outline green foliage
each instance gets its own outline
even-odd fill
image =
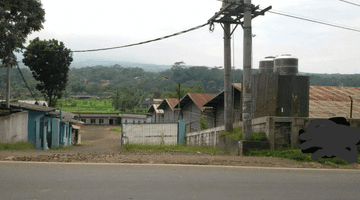
[[[20,52],[20,49],[24,48],[24,44],[28,35],[35,31],[40,31],[43,27],[42,23],[46,22],[44,16],[45,12],[40,1],[36,0],[21,1],[19,0],[2,0],[0,3],[0,39],[1,43],[0,54],[0,60],[2,60],[2,64],[8,63],[13,66],[17,64],[15,55],[13,51]]]
[[[121,150],[124,151],[157,151],[174,152],[178,151],[179,152],[198,152],[206,154],[221,154],[218,149],[219,148],[203,147],[194,146],[180,145],[156,145],[138,144],[124,144]]]
[[[200,120],[199,121],[201,130],[205,130],[209,128],[207,122],[203,116],[200,116]]]
[[[79,100],[71,98],[65,98],[67,99],[62,99],[58,100],[56,107],[59,110],[61,106],[63,111],[72,112],[79,113],[77,112],[84,113],[118,113],[111,104],[112,100],[95,100],[97,99],[89,100]]]
[[[184,84],[184,85],[180,87],[180,96],[181,98],[184,96],[188,93],[205,93],[204,89],[199,85],[194,87],[193,85],[200,84],[196,82],[191,82],[191,84]],[[175,92],[164,92],[161,98],[178,98],[179,86],[175,84],[172,87]]]
[[[109,130],[118,132],[119,134],[121,131],[121,127],[117,127],[115,128],[110,128]]]
[[[138,109],[142,107],[142,103],[145,99],[145,97],[143,93],[136,87],[132,86],[128,86],[124,84],[119,84],[112,96],[112,105],[114,106],[115,110],[119,110],[122,112],[127,112],[131,111],[138,112],[142,112],[145,110],[139,109],[141,110]]]
[[[28,142],[18,142],[16,143],[0,143],[0,150],[5,150],[14,151],[19,150],[17,151],[32,150],[36,150],[35,146]]]
[[[252,150],[247,153],[246,156],[270,157],[275,157],[289,159],[297,161],[312,162],[322,163],[323,164],[328,165],[334,168],[338,165],[342,165],[346,166],[351,164],[337,157],[333,158],[321,158],[314,160],[311,157],[311,153],[302,153],[300,149],[284,148],[280,149],[268,150]],[[357,162],[360,163],[360,158]],[[360,153],[358,156],[360,157]]]
[[[224,136],[225,137],[239,140],[243,140],[242,127],[237,127],[233,129],[233,132],[226,132],[222,131],[220,132],[220,136]],[[268,140],[265,133],[253,132],[251,141],[268,141]]]
[[[48,40],[44,40],[42,41],[38,38],[33,39],[30,43],[23,54],[23,63],[28,66],[33,73],[33,77],[41,83],[36,85],[36,89],[40,91],[49,102],[49,107],[55,107],[57,99],[61,98],[62,92],[66,87],[69,68],[70,65],[73,60],[72,55],[69,49],[65,48],[63,41],[59,43],[56,39]]]

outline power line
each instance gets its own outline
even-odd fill
[[[332,24],[328,22],[322,22],[317,20],[309,19],[308,19],[304,17],[300,17],[292,15],[282,13],[274,11],[267,11],[270,13],[276,14],[288,17],[302,20],[311,22],[320,24],[334,27],[344,29],[353,31],[358,32],[360,32],[360,30],[358,29],[346,27],[342,25],[338,25]]]
[[[162,37],[151,40],[146,41],[132,44],[120,46],[114,47],[105,48],[95,49],[87,50],[83,50],[69,51],[72,52],[90,52],[99,51],[110,50],[122,48],[134,46],[140,45],[153,42],[158,41],[175,36],[179,35],[195,30],[203,27],[209,24],[210,23],[207,23],[200,25],[187,30],[186,30]]]
[[[24,82],[32,97],[33,99],[35,97],[32,91],[26,81],[20,69],[18,64],[17,63],[17,67],[20,74]],[[36,99],[37,101],[37,98]]]
[[[349,4],[351,4],[357,6],[359,6],[360,8],[360,5],[352,2],[342,0],[338,0]]]
[[[355,31],[356,32],[360,32],[360,29],[353,28],[351,27],[347,27],[343,25],[338,25],[333,23],[327,22],[323,22],[319,20],[315,19],[311,19],[306,17],[296,16],[293,14],[287,14],[283,12],[279,11],[274,11],[273,9],[268,11],[267,12],[284,16],[297,19],[306,21],[320,24],[330,26],[347,30]],[[216,0],[218,1],[227,2],[225,3],[230,3],[238,5],[242,5],[235,2],[233,2],[226,0]],[[341,0],[339,0],[347,3],[351,3],[352,2],[348,2]],[[355,4],[355,5],[360,6],[360,5]],[[262,9],[265,9],[263,8],[259,7]]]

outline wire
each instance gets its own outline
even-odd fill
[[[359,6],[360,8],[360,5],[352,2],[342,0],[338,0],[349,4],[351,4],[357,6]]]
[[[26,81],[20,69],[18,64],[17,63],[17,67],[20,74],[24,82],[32,97],[33,99],[34,97],[37,101],[39,99],[36,98],[35,97],[32,91]]]
[[[99,51],[110,50],[122,48],[134,46],[140,45],[152,42],[158,41],[175,36],[179,35],[195,30],[203,27],[209,24],[210,23],[206,23],[201,25],[200,25],[180,32],[162,37],[151,40],[146,41],[132,44],[120,46],[114,47],[105,48],[95,49],[87,50],[83,50],[69,51],[72,52],[90,52]]]
[[[306,21],[320,24],[330,26],[347,30],[358,32],[360,32],[360,29],[353,28],[351,27],[347,27],[343,25],[337,25],[333,23],[327,22],[321,22],[320,20],[307,18],[307,17],[296,16],[293,14],[287,14],[283,12],[279,11],[274,11],[273,9],[268,11],[267,12],[284,16],[297,19]],[[230,3],[238,5],[243,5],[235,2],[230,2],[226,0],[216,0],[218,1],[227,2],[225,3]],[[341,0],[339,0],[344,2],[353,4],[353,3]],[[360,5],[354,4],[354,5],[360,6]],[[265,9],[263,8],[259,7],[261,8],[259,9]]]
[[[320,24],[334,27],[344,29],[353,31],[358,32],[360,32],[360,30],[359,29],[344,27],[346,26],[340,25],[331,24],[328,22],[321,22],[317,20],[309,19],[308,19],[304,17],[300,17],[288,14],[281,13],[279,12],[271,11],[267,11],[267,12],[280,15],[288,17],[302,20],[316,23]]]

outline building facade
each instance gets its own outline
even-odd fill
[[[187,93],[182,99],[181,99],[179,103],[174,106],[174,108],[179,108],[179,104],[180,106],[180,115],[181,119],[179,120],[182,120],[186,122],[186,133],[194,132],[202,130],[201,129],[201,127],[200,120],[202,116],[205,120],[208,127],[209,128],[215,127],[214,126],[214,115],[213,108],[211,107],[202,107],[202,105],[206,103],[208,101],[216,95],[210,94],[209,94]]]
[[[179,100],[176,98],[165,98],[157,108],[163,110],[164,114],[163,115],[163,122],[175,122],[179,120],[179,110],[178,108],[174,108],[175,105],[178,104]]]

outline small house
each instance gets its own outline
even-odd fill
[[[179,110],[178,108],[174,108],[177,103],[178,105],[179,100],[176,98],[165,98],[160,104],[157,108],[163,110],[163,122],[175,122],[179,120]]]
[[[216,127],[224,125],[224,112],[225,114],[224,105],[224,90],[222,90],[222,91],[207,102],[203,105],[201,106],[208,107],[213,107],[214,115],[214,126]],[[233,94],[233,109],[232,107],[233,113],[233,123],[240,121],[241,117],[241,88],[241,83],[235,83],[231,85],[231,90]]]
[[[154,123],[159,122],[163,122],[164,120],[164,111],[162,109],[158,109],[159,104],[152,104],[148,110],[148,114],[149,112],[151,116],[151,122]]]
[[[180,102],[175,105],[174,108],[179,108],[180,105],[180,120],[182,120],[186,122],[186,133],[194,132],[202,130],[201,129],[200,120],[202,116],[204,118],[208,128],[210,128],[214,127],[214,115],[213,108],[211,107],[203,107],[203,105],[216,95],[213,94],[188,93],[180,100]]]

